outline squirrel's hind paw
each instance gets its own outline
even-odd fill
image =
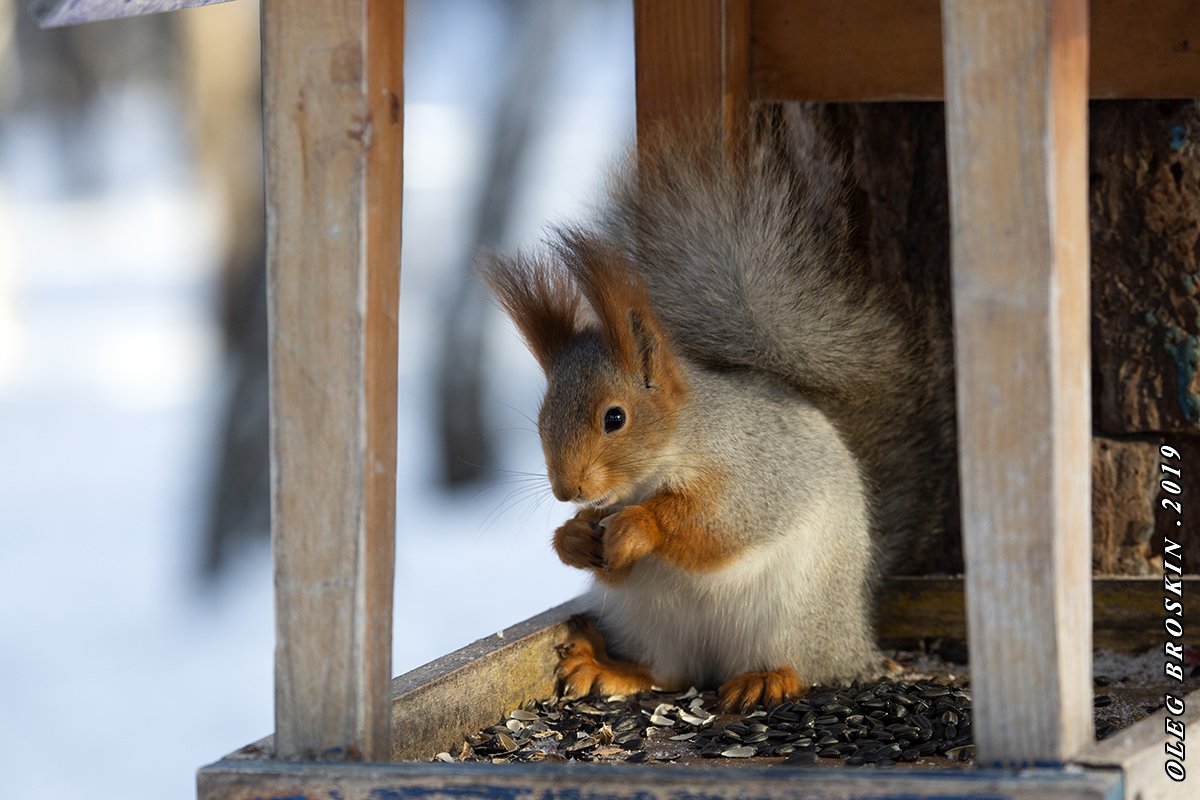
[[[746,672],[719,686],[719,694],[722,708],[727,711],[747,711],[753,707],[759,705],[770,707],[804,695],[804,689],[794,669],[788,666],[774,671],[760,672]]]
[[[635,663],[614,659],[608,656],[602,636],[591,621],[580,617],[574,617],[569,621],[569,635],[567,641],[558,648],[560,660],[556,669],[556,674],[561,684],[563,697],[574,697],[592,694],[608,695],[619,694],[630,694],[649,689],[654,683],[648,670]]]

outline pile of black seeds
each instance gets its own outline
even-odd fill
[[[631,696],[530,702],[503,721],[468,738],[457,755],[442,753],[436,757],[444,761],[687,761],[699,758],[780,758],[791,765],[814,765],[827,758],[850,765],[888,766],[898,761],[913,761],[925,757],[943,757],[959,761],[972,760],[970,693],[959,685],[931,680],[904,682],[888,678],[841,688],[814,687],[805,698],[745,715],[718,714],[716,696],[692,690],[682,695],[651,692]]]
[[[786,756],[788,764],[815,765],[818,758],[840,759],[848,765],[890,766],[897,761],[915,762],[919,757],[942,756],[963,762],[972,759],[970,694],[960,686],[927,680],[908,683],[885,679],[869,684],[855,684],[845,689],[815,689],[804,699],[780,705],[767,712],[758,712],[711,734],[699,736],[702,757],[728,756],[727,744],[741,745],[747,755]]]
[[[500,761],[693,762],[704,758],[729,759],[765,758],[793,765],[872,765],[886,768],[890,763],[912,761],[935,767],[974,762],[968,667],[947,671],[944,664],[920,662],[929,654],[897,653],[907,666],[897,665],[902,674],[840,688],[814,687],[804,699],[748,714],[720,713],[715,693],[648,692],[632,696],[529,702],[494,725],[469,737],[454,754],[441,752],[434,758],[444,761]],[[1104,738],[1162,708],[1163,687],[1148,679],[1139,665],[1146,660],[1161,678],[1161,662],[1152,656],[1121,656],[1101,652],[1116,677],[1094,676],[1096,739]],[[1200,687],[1200,676],[1191,676],[1184,690]],[[929,651],[946,646],[940,639]]]

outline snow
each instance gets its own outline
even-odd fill
[[[194,576],[224,374],[213,310],[217,214],[189,170],[175,97],[135,83],[104,94],[80,130],[101,178],[89,192],[77,192],[59,162],[50,121],[32,117],[0,121],[0,587],[0,797],[184,798],[194,795],[194,769],[272,731],[273,630],[270,556],[266,543],[247,549],[215,588],[204,589]],[[441,68],[472,48],[473,40],[437,47],[435,33],[476,7],[438,14],[415,2],[410,21],[406,158],[408,168],[402,294],[394,670],[398,674],[568,599],[583,588],[582,576],[558,563],[546,543],[568,510],[515,475],[479,493],[448,495],[433,489],[429,383],[441,276],[467,246],[463,229],[481,158],[479,86],[472,87],[470,58],[455,76]],[[563,48],[562,80],[573,92],[557,87],[520,207],[519,241],[534,240],[541,225],[585,208],[603,164],[632,132],[632,74],[627,3],[584,6]],[[542,380],[510,327],[497,317],[493,339],[503,344],[492,368],[492,418],[510,474],[542,471],[536,435],[525,416],[534,414]]]

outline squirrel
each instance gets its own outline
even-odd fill
[[[712,122],[660,129],[614,173],[599,219],[589,226],[562,227],[544,250],[483,259],[479,270],[548,378],[538,426],[553,495],[578,506],[578,513],[555,531],[552,545],[563,563],[593,573],[589,619],[573,619],[557,671],[565,694],[626,694],[653,688],[716,687],[727,710],[774,704],[802,695],[812,683],[847,680],[877,672],[883,662],[872,632],[873,597],[878,576],[936,533],[939,501],[924,491],[921,459],[953,445],[942,430],[928,434],[915,420],[921,365],[919,337],[881,287],[865,278],[850,245],[845,167],[813,116],[784,111],[758,117],[742,149],[732,149]]]

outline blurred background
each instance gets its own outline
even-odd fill
[[[164,15],[40,32],[19,0],[0,2],[0,797],[191,797],[195,768],[272,731],[273,624],[267,500],[266,361],[257,3],[247,0]],[[584,587],[581,576],[559,564],[548,546],[550,532],[569,513],[548,492],[533,422],[543,383],[535,364],[468,271],[473,251],[536,243],[545,225],[588,214],[607,163],[633,138],[632,10],[626,0],[409,0],[406,37],[405,188],[401,315],[395,673],[401,673],[570,598]]]

